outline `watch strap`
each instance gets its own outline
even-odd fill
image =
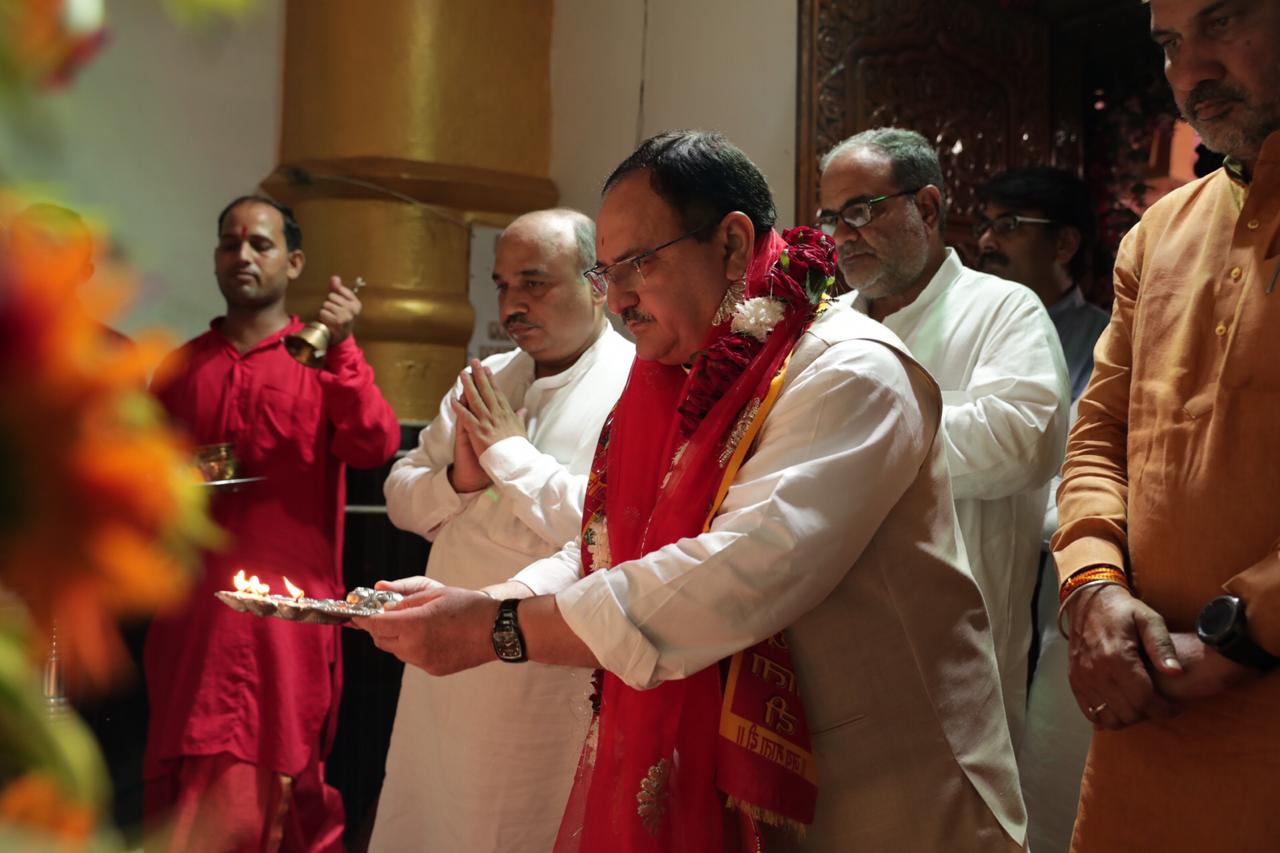
[[[1247,621],[1243,601],[1233,596],[1221,596],[1208,604],[1197,621],[1197,634],[1203,642],[1222,656],[1239,664],[1264,671],[1276,668],[1280,663],[1280,659],[1271,654],[1256,643],[1249,635],[1247,629]],[[1212,606],[1220,603],[1228,603],[1234,605],[1232,622],[1227,630],[1219,632],[1215,635],[1210,634],[1203,623]]]
[[[1226,643],[1213,647],[1222,656],[1237,663],[1257,669],[1266,671],[1274,668],[1280,664],[1280,659],[1272,655],[1252,640],[1247,633],[1242,631]]]
[[[528,660],[523,634],[519,625],[517,609],[521,599],[506,599],[500,602],[492,633],[494,650],[499,660],[510,663],[522,663]]]

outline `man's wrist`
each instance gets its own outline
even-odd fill
[[[1263,672],[1273,670],[1280,664],[1280,660],[1258,645],[1249,634],[1245,602],[1237,596],[1223,595],[1213,599],[1206,604],[1197,618],[1196,629],[1197,636],[1206,648],[1228,661]]]
[[[1078,584],[1062,598],[1058,613],[1057,623],[1060,634],[1064,639],[1069,639],[1069,634],[1064,623],[1064,619],[1070,622],[1070,617],[1080,608],[1088,605],[1106,587],[1117,587],[1125,590],[1127,594],[1132,595],[1127,585],[1112,579],[1101,578]]]
[[[493,631],[501,601],[490,596],[490,601],[484,602],[483,611],[486,617],[483,623],[483,642],[487,653],[486,662],[499,660],[494,642]],[[489,593],[484,593],[487,597]]]
[[[326,326],[330,331],[331,336],[326,349],[324,365],[332,370],[335,370],[351,360],[352,356],[357,350],[353,333],[349,331],[343,336],[339,337],[338,333],[330,327]]]
[[[1061,584],[1059,589],[1060,605],[1064,605],[1078,589],[1101,582],[1116,584],[1128,588],[1128,580],[1123,570],[1110,564],[1101,563],[1084,567],[1074,572],[1065,580]]]
[[[486,480],[482,483],[478,481],[473,482],[459,479],[454,464],[450,463],[446,470],[446,476],[451,488],[458,494],[470,494],[482,491],[490,485],[491,481]]]

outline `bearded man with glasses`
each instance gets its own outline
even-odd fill
[[[1043,305],[1029,290],[1014,283],[966,268],[944,241],[943,177],[936,152],[922,135],[908,130],[881,127],[858,134],[837,145],[821,162],[819,224],[834,237],[845,282],[854,290],[839,299],[888,326],[938,381],[943,391],[943,430],[956,509],[972,572],[983,594],[990,615],[1008,723],[1015,746],[1019,742],[1025,710],[1032,604],[1048,485],[1062,458],[1068,417],[1068,384],[1062,349]]]

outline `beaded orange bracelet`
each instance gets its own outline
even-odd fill
[[[1061,586],[1059,592],[1060,605],[1064,603],[1072,594],[1086,584],[1101,582],[1114,583],[1128,588],[1127,578],[1121,570],[1111,566],[1095,566],[1078,571],[1070,576]]]
[[[1111,566],[1102,565],[1088,567],[1073,574],[1060,586],[1060,603],[1057,622],[1060,634],[1065,638],[1070,638],[1062,620],[1066,614],[1066,605],[1070,598],[1087,587],[1114,584],[1129,590],[1127,579],[1123,572]]]

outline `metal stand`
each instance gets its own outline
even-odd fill
[[[57,634],[57,627],[55,622],[50,628],[50,644],[48,658],[45,665],[43,680],[43,689],[47,716],[52,719],[63,718],[69,711],[69,705],[66,695],[61,663],[61,658]]]

